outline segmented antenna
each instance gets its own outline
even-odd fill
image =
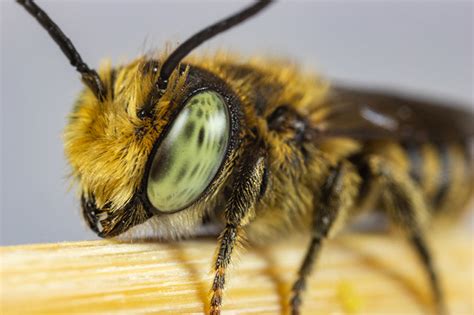
[[[17,0],[17,2],[25,8],[38,22],[49,34],[51,37],[58,45],[71,64],[81,74],[83,82],[88,86],[99,100],[104,100],[105,96],[105,88],[97,73],[94,69],[90,69],[86,63],[82,59],[80,55],[75,48],[71,41],[41,8],[32,0]]]
[[[156,84],[161,91],[165,90],[167,86],[168,80],[172,73],[177,67],[181,60],[189,54],[193,50],[204,42],[213,37],[243,22],[258,13],[272,2],[272,0],[260,0],[252,5],[220,21],[209,26],[192,36],[175,49],[164,62],[160,71],[160,75]]]

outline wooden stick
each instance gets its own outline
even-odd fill
[[[60,313],[129,314],[156,313],[160,314],[199,313],[206,311],[211,278],[209,271],[216,244],[214,240],[197,240],[175,243],[142,243],[130,244],[107,241],[97,241],[3,247],[0,251],[1,267],[1,314],[55,314]],[[328,242],[322,253],[316,271],[309,282],[309,289],[304,296],[303,314],[430,314],[433,310],[430,292],[425,276],[409,246],[398,236],[347,234]],[[224,297],[224,314],[288,314],[289,291],[308,241],[299,238],[264,248],[254,249],[239,254],[229,275],[228,288]],[[471,234],[444,232],[430,238],[450,311],[452,315],[474,314],[473,299],[473,243]]]

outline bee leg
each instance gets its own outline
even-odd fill
[[[243,236],[243,228],[251,219],[254,215],[254,207],[259,198],[260,188],[262,184],[265,170],[265,165],[264,158],[259,155],[257,157],[249,155],[242,163],[237,176],[237,180],[234,184],[234,188],[225,208],[225,212],[226,226],[219,239],[219,247],[215,261],[214,268],[215,275],[212,286],[212,293],[210,314],[215,315],[220,314],[223,293],[225,281],[225,272],[231,260],[231,255],[235,246]]]
[[[385,161],[377,157],[373,157],[368,160],[369,167],[373,180],[377,181],[381,188],[381,199],[384,207],[391,220],[400,227],[407,235],[411,243],[419,257],[428,275],[436,306],[436,313],[440,315],[446,314],[445,306],[443,296],[430,252],[424,238],[422,227],[425,220],[429,214],[426,208],[426,203],[421,191],[407,173],[395,170]]]
[[[301,295],[305,288],[307,279],[311,272],[312,268],[315,263],[324,241],[328,236],[336,220],[341,217],[340,214],[348,210],[353,203],[358,192],[359,181],[357,176],[349,168],[347,164],[341,163],[331,171],[322,189],[320,198],[317,199],[314,210],[312,226],[311,241],[303,262],[299,270],[297,279],[292,288],[292,297],[290,303],[291,309],[291,313],[295,315],[300,313],[301,299]]]

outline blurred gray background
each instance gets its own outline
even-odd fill
[[[276,4],[255,19],[212,40],[203,49],[226,48],[247,54],[258,53],[286,56],[301,63],[305,68],[318,70],[328,77],[364,86],[387,87],[410,93],[451,99],[469,106],[473,104],[473,1],[348,1],[291,1]],[[79,203],[73,191],[68,191],[68,167],[64,159],[61,135],[66,119],[81,85],[79,78],[55,44],[31,17],[12,1],[1,0],[1,245],[93,239],[95,235],[87,229],[80,216]],[[151,48],[161,48],[167,40],[175,44],[208,24],[233,12],[250,2],[176,1],[38,1],[73,41],[85,61],[95,68],[103,58],[108,57],[115,63],[130,59]]]

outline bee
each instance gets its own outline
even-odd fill
[[[105,64],[97,71],[86,65],[70,40],[42,9],[33,0],[17,0],[51,36],[80,75],[85,86],[74,106],[65,131],[65,152],[81,194],[82,213],[89,227],[100,237],[134,239],[149,237],[176,239],[193,236],[206,226],[220,230],[213,266],[214,279],[211,286],[210,314],[221,313],[227,271],[236,248],[246,241],[251,244],[268,242],[299,231],[307,231],[312,236],[294,284],[290,303],[293,314],[299,314],[306,282],[326,239],[334,235],[360,213],[377,209],[404,232],[422,262],[430,283],[438,315],[446,312],[436,269],[425,239],[426,230],[431,220],[444,215],[452,217],[461,212],[471,195],[474,184],[471,144],[474,134],[473,113],[429,101],[329,84],[317,75],[304,74],[297,66],[280,60],[257,58],[245,60],[235,55],[221,52],[204,56],[189,56],[198,46],[217,35],[246,21],[267,7],[272,1],[261,0],[195,34],[172,51],[141,56],[129,63],[115,67]]]

